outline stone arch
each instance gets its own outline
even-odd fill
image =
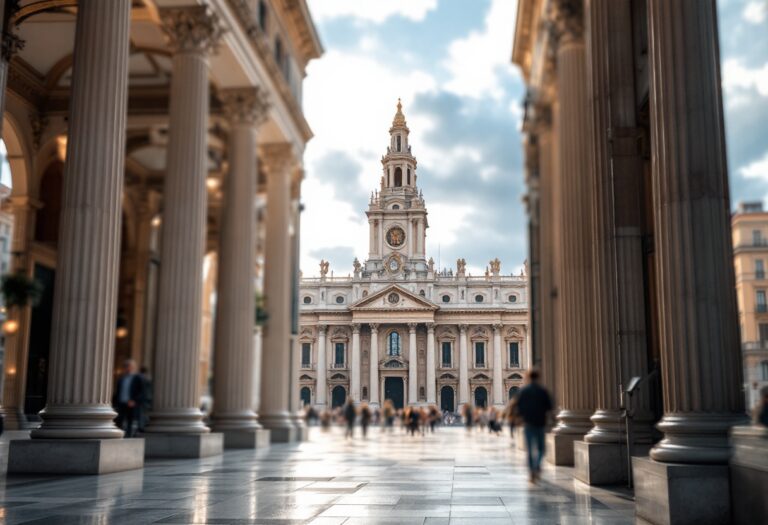
[[[6,145],[7,155],[11,173],[12,189],[11,195],[29,195],[31,184],[30,178],[32,173],[30,148],[26,142],[16,117],[10,112],[6,111],[3,115],[2,139]]]

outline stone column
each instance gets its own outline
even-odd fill
[[[725,150],[716,0],[679,0],[675,2],[648,0],[650,80],[652,176],[662,381],[664,397],[664,415],[658,426],[665,436],[651,451],[652,460],[636,458],[633,462],[639,517],[652,522],[670,521],[670,515],[682,514],[688,522],[719,523],[730,522],[728,463],[731,453],[728,437],[730,426],[745,421],[742,376],[731,235],[726,154]]]
[[[0,132],[2,128],[5,106],[5,98],[9,69],[9,64],[13,55],[24,47],[25,42],[13,33],[7,16],[11,14],[17,7],[5,5],[11,0],[6,0],[0,7],[0,17],[3,17],[0,21],[0,27],[2,27],[2,40],[0,43]]]
[[[408,394],[408,404],[414,404],[418,402],[418,355],[416,341],[416,333],[417,323],[409,323],[409,355]]]
[[[594,368],[593,345],[594,325],[593,300],[591,212],[593,207],[591,188],[585,181],[589,180],[589,152],[585,49],[583,35],[583,14],[581,0],[557,0],[551,4],[551,26],[555,35],[558,91],[560,111],[559,148],[559,176],[562,187],[559,204],[562,234],[562,280],[559,293],[562,303],[562,315],[560,320],[561,348],[563,366],[561,396],[561,408],[557,416],[558,423],[549,439],[548,456],[556,465],[573,465],[573,442],[582,438],[591,427],[590,417],[594,410],[594,393],[592,377]]]
[[[261,365],[262,343],[262,328],[260,325],[256,325],[253,330],[254,348],[254,360],[253,383],[253,404],[254,410],[258,417],[260,402]]]
[[[318,325],[317,347],[316,370],[316,376],[317,380],[316,385],[315,404],[320,411],[325,408],[327,401],[326,397],[327,387],[326,336],[327,325]]]
[[[258,88],[223,89],[219,94],[230,125],[229,146],[229,172],[225,182],[224,197],[221,215],[215,324],[213,429],[224,433],[224,443],[226,448],[255,448],[258,444],[259,426],[252,404],[255,363],[253,332],[255,309],[255,289],[253,280],[255,229],[253,218],[254,197],[256,192],[256,142],[257,128],[266,118],[268,106],[264,92]],[[262,446],[269,437],[262,432]]]
[[[595,338],[596,361],[595,378],[597,409],[591,418],[594,425],[582,442],[576,442],[575,477],[594,485],[627,482],[626,439],[621,394],[633,376],[643,377],[648,373],[643,265],[642,227],[642,175],[641,138],[636,123],[632,39],[631,8],[629,0],[589,0],[586,4],[588,88],[592,122],[592,181],[595,197],[594,216]],[[633,453],[647,453],[651,439],[651,418],[647,388],[641,388],[633,396],[633,438],[640,444]]]
[[[502,372],[503,372],[503,362],[502,333],[503,325],[497,324],[493,326],[493,364],[492,379],[493,403],[498,407],[504,407],[505,403]]]
[[[120,249],[121,198],[123,183],[128,76],[130,0],[82,0],[77,15],[69,120],[69,131],[61,214],[61,235],[59,243],[51,335],[50,372],[46,407],[40,413],[42,425],[31,432],[32,440],[12,442],[9,452],[8,472],[97,473],[139,468],[143,465],[143,440],[118,440],[124,433],[114,425],[115,412],[111,408],[113,363]]]
[[[350,395],[354,402],[358,403],[361,401],[360,394],[360,372],[360,324],[356,323],[352,325],[352,344],[350,368]]]
[[[291,366],[291,265],[290,261],[291,239],[289,235],[291,174],[296,161],[292,146],[287,143],[264,145],[262,152],[267,179],[267,201],[265,259],[265,293],[268,318],[266,325],[262,359],[262,407],[260,417],[262,425],[272,431],[271,442],[288,442],[296,439],[296,429],[291,420],[289,409],[289,390]]]
[[[207,138],[209,106],[208,54],[218,41],[220,30],[216,16],[208,13],[204,6],[161,9],[164,30],[174,52],[173,59],[169,117],[169,137],[163,199],[161,260],[158,299],[156,357],[155,362],[153,410],[148,428],[147,456],[173,456],[195,457],[220,453],[223,442],[223,436],[202,437],[209,432],[200,409],[199,375],[202,295],[202,273],[207,221]]]
[[[427,383],[426,388],[426,400],[428,404],[436,404],[436,383],[435,338],[435,327],[434,323],[427,323],[427,339],[426,374],[426,379]]]
[[[467,325],[462,324],[458,326],[460,331],[459,340],[459,354],[458,358],[459,362],[459,404],[462,405],[469,402],[470,398],[468,370],[468,340]]]
[[[369,405],[374,406],[378,406],[380,402],[379,399],[379,377],[378,336],[378,323],[371,323],[370,326],[371,332],[370,345],[369,368],[370,377],[369,384]]]

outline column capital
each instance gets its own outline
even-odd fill
[[[408,323],[409,332],[413,333],[414,332],[416,331],[418,324],[419,323],[415,323],[411,322],[413,323]]]
[[[492,327],[495,334],[499,334],[503,329],[504,325],[500,323],[496,323],[498,324],[493,324]]]
[[[370,327],[372,333],[378,333],[379,323],[369,323],[369,327]]]
[[[323,324],[322,324],[317,325],[317,326],[319,334],[322,334],[326,332],[328,327],[327,325]]]
[[[548,16],[549,31],[555,43],[559,45],[575,41],[582,40],[584,31],[583,0],[554,0],[550,5]]]
[[[426,323],[426,325],[428,332],[433,333],[435,330],[436,325],[432,322],[428,322],[430,323]]]
[[[353,334],[359,334],[361,329],[361,327],[360,323],[354,323],[353,322],[352,327]]]
[[[218,96],[222,104],[224,114],[231,123],[236,124],[247,124],[257,127],[265,122],[271,105],[266,91],[258,86],[253,87],[230,88],[219,91]]]
[[[24,48],[25,41],[10,31],[6,31],[2,37],[2,41],[0,44],[0,53],[4,61],[9,62],[15,54]]]
[[[279,175],[288,177],[290,171],[297,163],[297,158],[293,146],[289,143],[273,143],[262,145],[259,149],[259,159],[268,175]]]
[[[206,5],[165,8],[159,10],[162,23],[161,27],[167,38],[169,45],[177,52],[193,52],[206,54],[215,50],[224,30],[220,23],[218,15],[209,11]]]
[[[460,331],[461,334],[465,334],[468,328],[468,325],[466,324],[459,324],[458,327]]]

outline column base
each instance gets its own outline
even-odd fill
[[[220,433],[186,434],[147,433],[141,436],[146,440],[145,458],[198,458],[221,455],[224,447],[224,435]]]
[[[635,492],[636,513],[637,517],[656,525],[676,525],[681,524],[712,525],[726,523],[730,523],[729,473],[727,465],[706,465],[657,462],[649,458],[634,457],[632,461]]]
[[[628,467],[627,448],[625,444],[613,443],[590,443],[583,441],[575,441],[574,446],[574,477],[590,485],[607,485],[628,483]],[[635,444],[632,456],[647,456],[650,449],[650,445]]]
[[[546,436],[546,445],[545,458],[547,462],[556,466],[574,466],[574,442],[579,441],[583,438],[583,434],[566,434],[550,432]]]
[[[261,449],[269,446],[270,442],[270,431],[265,429],[254,429],[252,430],[225,430],[221,432],[223,435],[223,445],[225,449]]]
[[[768,428],[755,425],[734,427],[731,433],[731,441],[735,450],[730,465],[732,506],[733,510],[733,521],[736,525],[759,523],[768,523],[768,498],[765,497],[768,492]]]
[[[84,475],[103,474],[138,469],[144,467],[145,440],[132,438],[130,439],[35,439],[12,440],[9,445],[8,458],[8,474],[53,474]]]
[[[264,428],[270,430],[270,439],[272,443],[288,443],[297,441],[297,437],[298,431],[292,420],[290,415],[286,413],[279,413],[275,415],[260,415],[259,422]]]

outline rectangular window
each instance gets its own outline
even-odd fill
[[[765,277],[764,263],[763,259],[756,259],[755,262],[755,278],[758,279],[764,279]]]
[[[508,347],[509,345],[509,368],[520,368],[519,353],[519,342],[509,342]]]
[[[761,343],[763,343],[768,342],[768,323],[760,323],[759,326],[759,339]]]
[[[762,244],[762,235],[760,230],[753,230],[752,234],[753,238],[753,245],[758,246]]]
[[[765,290],[758,290],[756,294],[756,308],[757,312],[764,312],[768,311],[768,306],[766,303],[766,294]]]
[[[441,343],[441,361],[442,367],[446,368],[450,368],[452,363],[452,359],[451,342],[447,341]]]
[[[475,343],[475,366],[479,368],[485,367],[485,343],[483,342],[479,341]]]
[[[303,368],[309,368],[311,364],[311,343],[302,343],[301,360],[301,364]]]
[[[334,364],[338,367],[342,367],[345,363],[345,344],[338,341],[335,345],[335,355]]]

